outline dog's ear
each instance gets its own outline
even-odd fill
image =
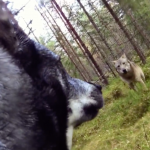
[[[117,61],[116,60],[111,62],[114,64],[115,65]]]
[[[127,58],[125,53],[120,57],[123,58]]]
[[[127,59],[128,63],[132,63],[130,62],[132,61],[128,60]]]
[[[128,62],[131,66],[132,64],[133,66],[134,62],[131,62],[129,59]]]

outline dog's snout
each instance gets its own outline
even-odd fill
[[[97,105],[99,110],[101,108],[103,107],[103,103],[102,90],[102,86],[97,84],[94,84],[97,90],[97,92],[100,92],[100,96],[98,93],[99,96],[97,98],[98,105]]]
[[[126,69],[125,69],[123,69],[123,73],[125,73],[126,75],[127,71]]]
[[[89,82],[87,82],[94,85],[101,93],[102,95],[102,86],[101,85]]]
[[[91,95],[97,103],[97,107],[96,105],[97,109],[99,109],[103,107],[103,101],[102,90],[102,86],[97,84],[94,84],[92,83],[94,86],[95,87],[92,93],[91,94]]]

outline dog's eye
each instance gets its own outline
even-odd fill
[[[118,69],[120,66],[121,65],[118,65]]]
[[[125,64],[125,62],[122,63]]]

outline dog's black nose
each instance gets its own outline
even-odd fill
[[[97,89],[99,89],[102,94],[102,86],[97,84],[93,84],[95,85]]]
[[[102,94],[102,86],[101,85],[89,82],[87,83],[93,84]]]
[[[125,69],[123,69],[123,73],[126,74],[127,72],[127,70]]]

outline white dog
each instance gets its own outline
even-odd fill
[[[135,63],[128,60],[125,54],[123,54],[118,60],[114,61],[113,62],[117,71],[121,78],[124,82],[128,83],[128,84],[130,88],[136,90],[135,83],[138,82],[142,83],[145,89],[147,89],[147,88],[144,82],[145,81],[145,77],[143,72],[141,68],[136,64]]]

